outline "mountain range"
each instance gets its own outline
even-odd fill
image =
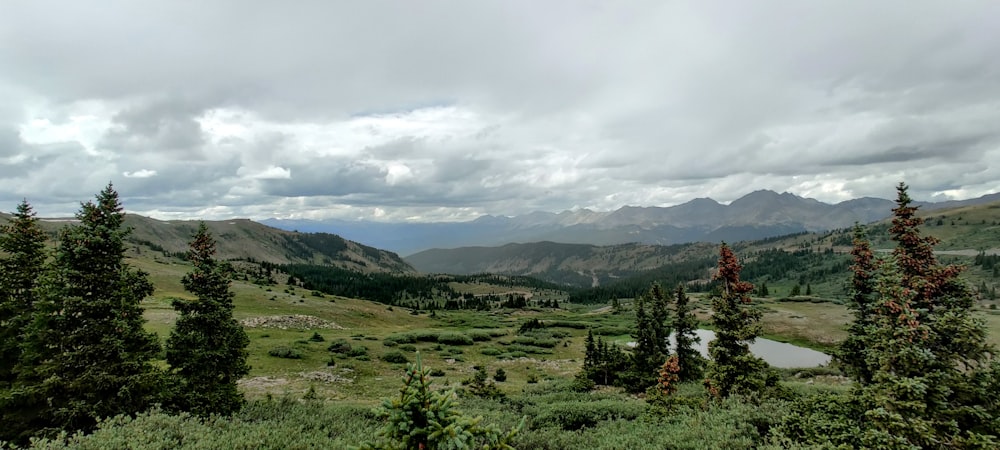
[[[538,212],[512,217],[487,215],[468,222],[407,223],[388,223],[365,221],[264,219],[262,223],[288,230],[335,233],[349,239],[407,255],[434,248],[454,248],[470,246],[495,246],[507,244],[547,241],[576,244],[607,245],[634,243],[665,245],[693,242],[732,242],[761,239],[801,232],[817,232],[849,227],[856,223],[869,223],[889,217],[894,204],[891,200],[867,197],[830,204],[788,193],[758,190],[725,205],[708,198],[699,198],[671,207],[646,207],[626,206],[613,211],[602,212],[583,209],[556,213]],[[931,210],[981,204],[1000,200],[1000,194],[992,194],[974,199],[934,203],[916,202],[924,210]]]

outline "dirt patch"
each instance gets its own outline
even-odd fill
[[[248,389],[266,389],[286,385],[289,383],[287,379],[283,378],[275,378],[264,376],[259,377],[245,378],[238,381],[237,384],[242,387]]]
[[[354,380],[334,373],[323,371],[313,371],[311,372],[300,372],[299,375],[303,378],[310,381],[317,381],[327,383],[353,383]]]
[[[286,329],[313,329],[317,328],[332,329],[344,329],[334,322],[307,315],[282,315],[280,316],[268,316],[248,318],[240,321],[241,325],[248,328],[272,328],[285,330]]]

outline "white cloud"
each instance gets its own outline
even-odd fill
[[[606,210],[626,205],[670,205],[707,195],[726,202],[759,188],[787,191],[831,202],[864,195],[890,196],[895,182],[906,180],[916,198],[973,196],[1000,190],[1000,102],[1000,27],[1000,4],[984,1],[953,3],[894,1],[877,3],[780,1],[749,5],[712,1],[694,3],[642,1],[624,3],[442,2],[430,0],[417,6],[379,3],[277,3],[211,2],[195,16],[177,2],[121,2],[103,10],[46,1],[14,3],[0,20],[0,154],[0,200],[12,205],[25,195],[43,212],[59,213],[114,180],[130,208],[167,216],[377,217],[382,220],[459,220],[486,213],[507,215],[579,207]]]
[[[154,170],[143,169],[132,172],[122,172],[122,175],[128,178],[149,178],[154,176],[158,173]]]

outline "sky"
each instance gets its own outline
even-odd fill
[[[460,221],[486,214],[507,215],[585,208],[607,212],[623,206],[667,206],[706,196],[725,203],[762,188],[832,203],[864,196],[893,198],[896,183],[906,181],[915,200],[966,199],[1000,190],[1000,1],[879,1],[432,1],[68,1],[10,0],[0,15],[0,210],[9,211],[24,197],[44,216],[70,215],[111,181],[128,211],[163,219],[287,218],[398,221]]]

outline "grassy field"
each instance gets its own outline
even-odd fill
[[[631,339],[631,301],[623,301],[624,312],[616,315],[609,306],[568,304],[554,292],[544,292],[545,297],[560,300],[561,309],[541,308],[517,310],[417,312],[367,301],[323,295],[281,284],[264,287],[237,280],[233,285],[237,320],[297,316],[317,318],[316,324],[284,325],[280,319],[273,320],[276,327],[249,326],[251,374],[240,383],[251,399],[272,395],[304,396],[311,388],[322,398],[370,406],[395,393],[406,362],[387,362],[383,358],[413,362],[419,351],[426,366],[437,370],[437,383],[442,386],[456,385],[472,377],[476,366],[483,366],[491,376],[500,368],[507,374],[507,380],[497,384],[504,393],[518,394],[535,386],[569,380],[581,368],[586,327],[592,327],[603,339],[623,345]],[[846,336],[845,327],[850,318],[847,308],[829,299],[805,297],[789,298],[756,299],[764,314],[764,337],[828,351]],[[161,258],[156,260],[139,257],[130,263],[148,272],[158,290],[145,303],[148,328],[166,340],[176,316],[170,305],[172,298],[190,298],[179,281],[189,268],[183,261]],[[978,309],[991,328],[990,341],[1000,345],[1000,314],[985,302]],[[531,318],[553,325],[534,335],[517,335],[518,328]],[[479,284],[471,286],[481,293],[532,292],[531,288],[514,288]],[[697,314],[706,326],[710,316],[710,303],[700,295],[692,295]],[[274,349],[288,349],[300,357],[284,358],[269,355]],[[336,353],[328,350],[332,343],[347,344],[351,351]],[[425,336],[407,343],[405,334]]]

